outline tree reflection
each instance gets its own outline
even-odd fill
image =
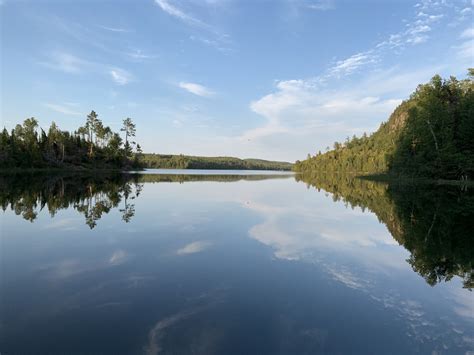
[[[367,208],[376,214],[379,220],[384,223],[395,240],[412,254],[407,261],[432,287],[442,281],[450,281],[454,275],[461,277],[465,288],[472,289],[474,285],[474,192],[466,186],[454,186],[431,184],[413,184],[398,182],[379,182],[342,175],[315,174],[317,175],[301,175],[296,178],[307,183],[308,187],[314,187],[332,193],[335,201],[343,200],[347,206]]]
[[[126,223],[130,222],[135,214],[135,207],[134,200],[140,195],[144,183],[160,183],[173,182],[184,183],[198,181],[208,181],[231,182],[242,180],[283,179],[293,176],[279,174],[271,175],[201,175],[127,174],[102,174],[93,176],[80,174],[14,174],[12,175],[0,175],[0,204],[3,210],[10,208],[18,215],[31,222],[37,219],[38,213],[46,207],[52,217],[60,210],[72,207],[84,216],[86,224],[92,229],[96,226],[98,221],[112,210],[117,209],[122,215],[122,220]]]
[[[92,229],[97,226],[97,221],[101,219],[103,215],[107,214],[113,209],[119,207],[120,203],[124,200],[124,208],[118,210],[122,213],[122,218],[126,223],[130,222],[135,212],[133,201],[141,192],[142,186],[137,177],[122,175],[81,176],[61,175],[48,176],[38,175],[33,176],[25,175],[11,175],[7,176],[0,176],[0,203],[3,211],[10,208],[18,215],[31,222],[36,219],[40,211],[46,208],[52,218],[61,209],[73,208],[84,216],[86,224]]]

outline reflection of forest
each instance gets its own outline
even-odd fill
[[[140,174],[136,175],[140,182],[152,183],[165,182],[177,182],[179,183],[201,181],[220,182],[234,182],[243,180],[254,181],[273,179],[279,179],[292,178],[294,174],[264,174],[260,175],[252,174],[245,175],[215,174],[201,174],[203,175],[195,174]]]
[[[352,207],[358,206],[363,209],[367,208],[376,214],[379,220],[385,224],[395,240],[412,254],[408,261],[415,271],[425,278],[431,286],[441,281],[447,281],[456,275],[463,279],[464,287],[471,289],[474,285],[474,193],[465,187],[440,185],[416,184],[409,184],[397,182],[383,183],[356,178],[345,175],[332,175],[316,174],[296,176],[296,180],[301,180],[311,186],[332,193],[335,201],[341,200]]]
[[[73,208],[84,215],[87,224],[91,229],[95,227],[99,219],[113,209],[118,208],[124,222],[129,222],[135,214],[133,200],[139,196],[144,183],[176,182],[180,183],[198,181],[229,182],[244,180],[250,180],[254,181],[268,179],[290,178],[294,175],[180,175],[140,174],[102,174],[93,176],[77,174],[54,175],[38,174],[17,174],[0,176],[0,203],[4,211],[10,207],[15,213],[32,222],[37,218],[38,213],[46,207],[52,217],[61,209]]]
[[[114,208],[118,208],[122,215],[122,219],[128,223],[134,215],[134,205],[130,202],[139,196],[142,186],[138,181],[136,177],[117,174],[113,175],[88,176],[76,175],[37,175],[19,174],[15,175],[0,176],[0,203],[4,211],[9,207],[18,215],[32,222],[37,218],[38,213],[46,207],[52,217],[61,209],[73,208],[84,215],[87,224],[91,229],[95,227],[98,221],[103,215],[108,213]]]

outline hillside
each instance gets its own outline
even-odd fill
[[[139,161],[147,168],[164,168],[187,169],[219,169],[226,170],[230,169],[247,170],[291,170],[294,164],[287,162],[271,161],[256,159],[241,159],[233,157],[204,157],[181,155],[146,154],[145,154],[143,154]]]
[[[388,174],[434,178],[459,179],[473,179],[474,172],[474,70],[470,69],[469,79],[459,81],[453,77],[445,81],[437,74],[428,84],[420,85],[410,98],[397,107],[387,122],[381,124],[378,130],[369,136],[347,138],[344,143],[334,143],[334,149],[325,153],[320,152],[303,161],[297,161],[294,168],[298,172],[326,171],[362,174]]]

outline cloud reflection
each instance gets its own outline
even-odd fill
[[[187,244],[183,247],[179,249],[175,252],[179,255],[184,255],[198,253],[202,251],[203,251],[211,246],[211,243],[207,241],[198,241]]]

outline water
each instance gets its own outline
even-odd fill
[[[6,210],[1,214],[0,327],[0,350],[2,354],[45,353],[177,354],[190,353],[204,354],[425,353],[463,353],[474,350],[473,251],[474,196],[471,190],[459,187],[411,186],[391,185],[341,177],[302,177],[284,173],[212,172],[167,171],[155,173],[88,177],[76,176],[21,176],[0,178],[0,202]]]

